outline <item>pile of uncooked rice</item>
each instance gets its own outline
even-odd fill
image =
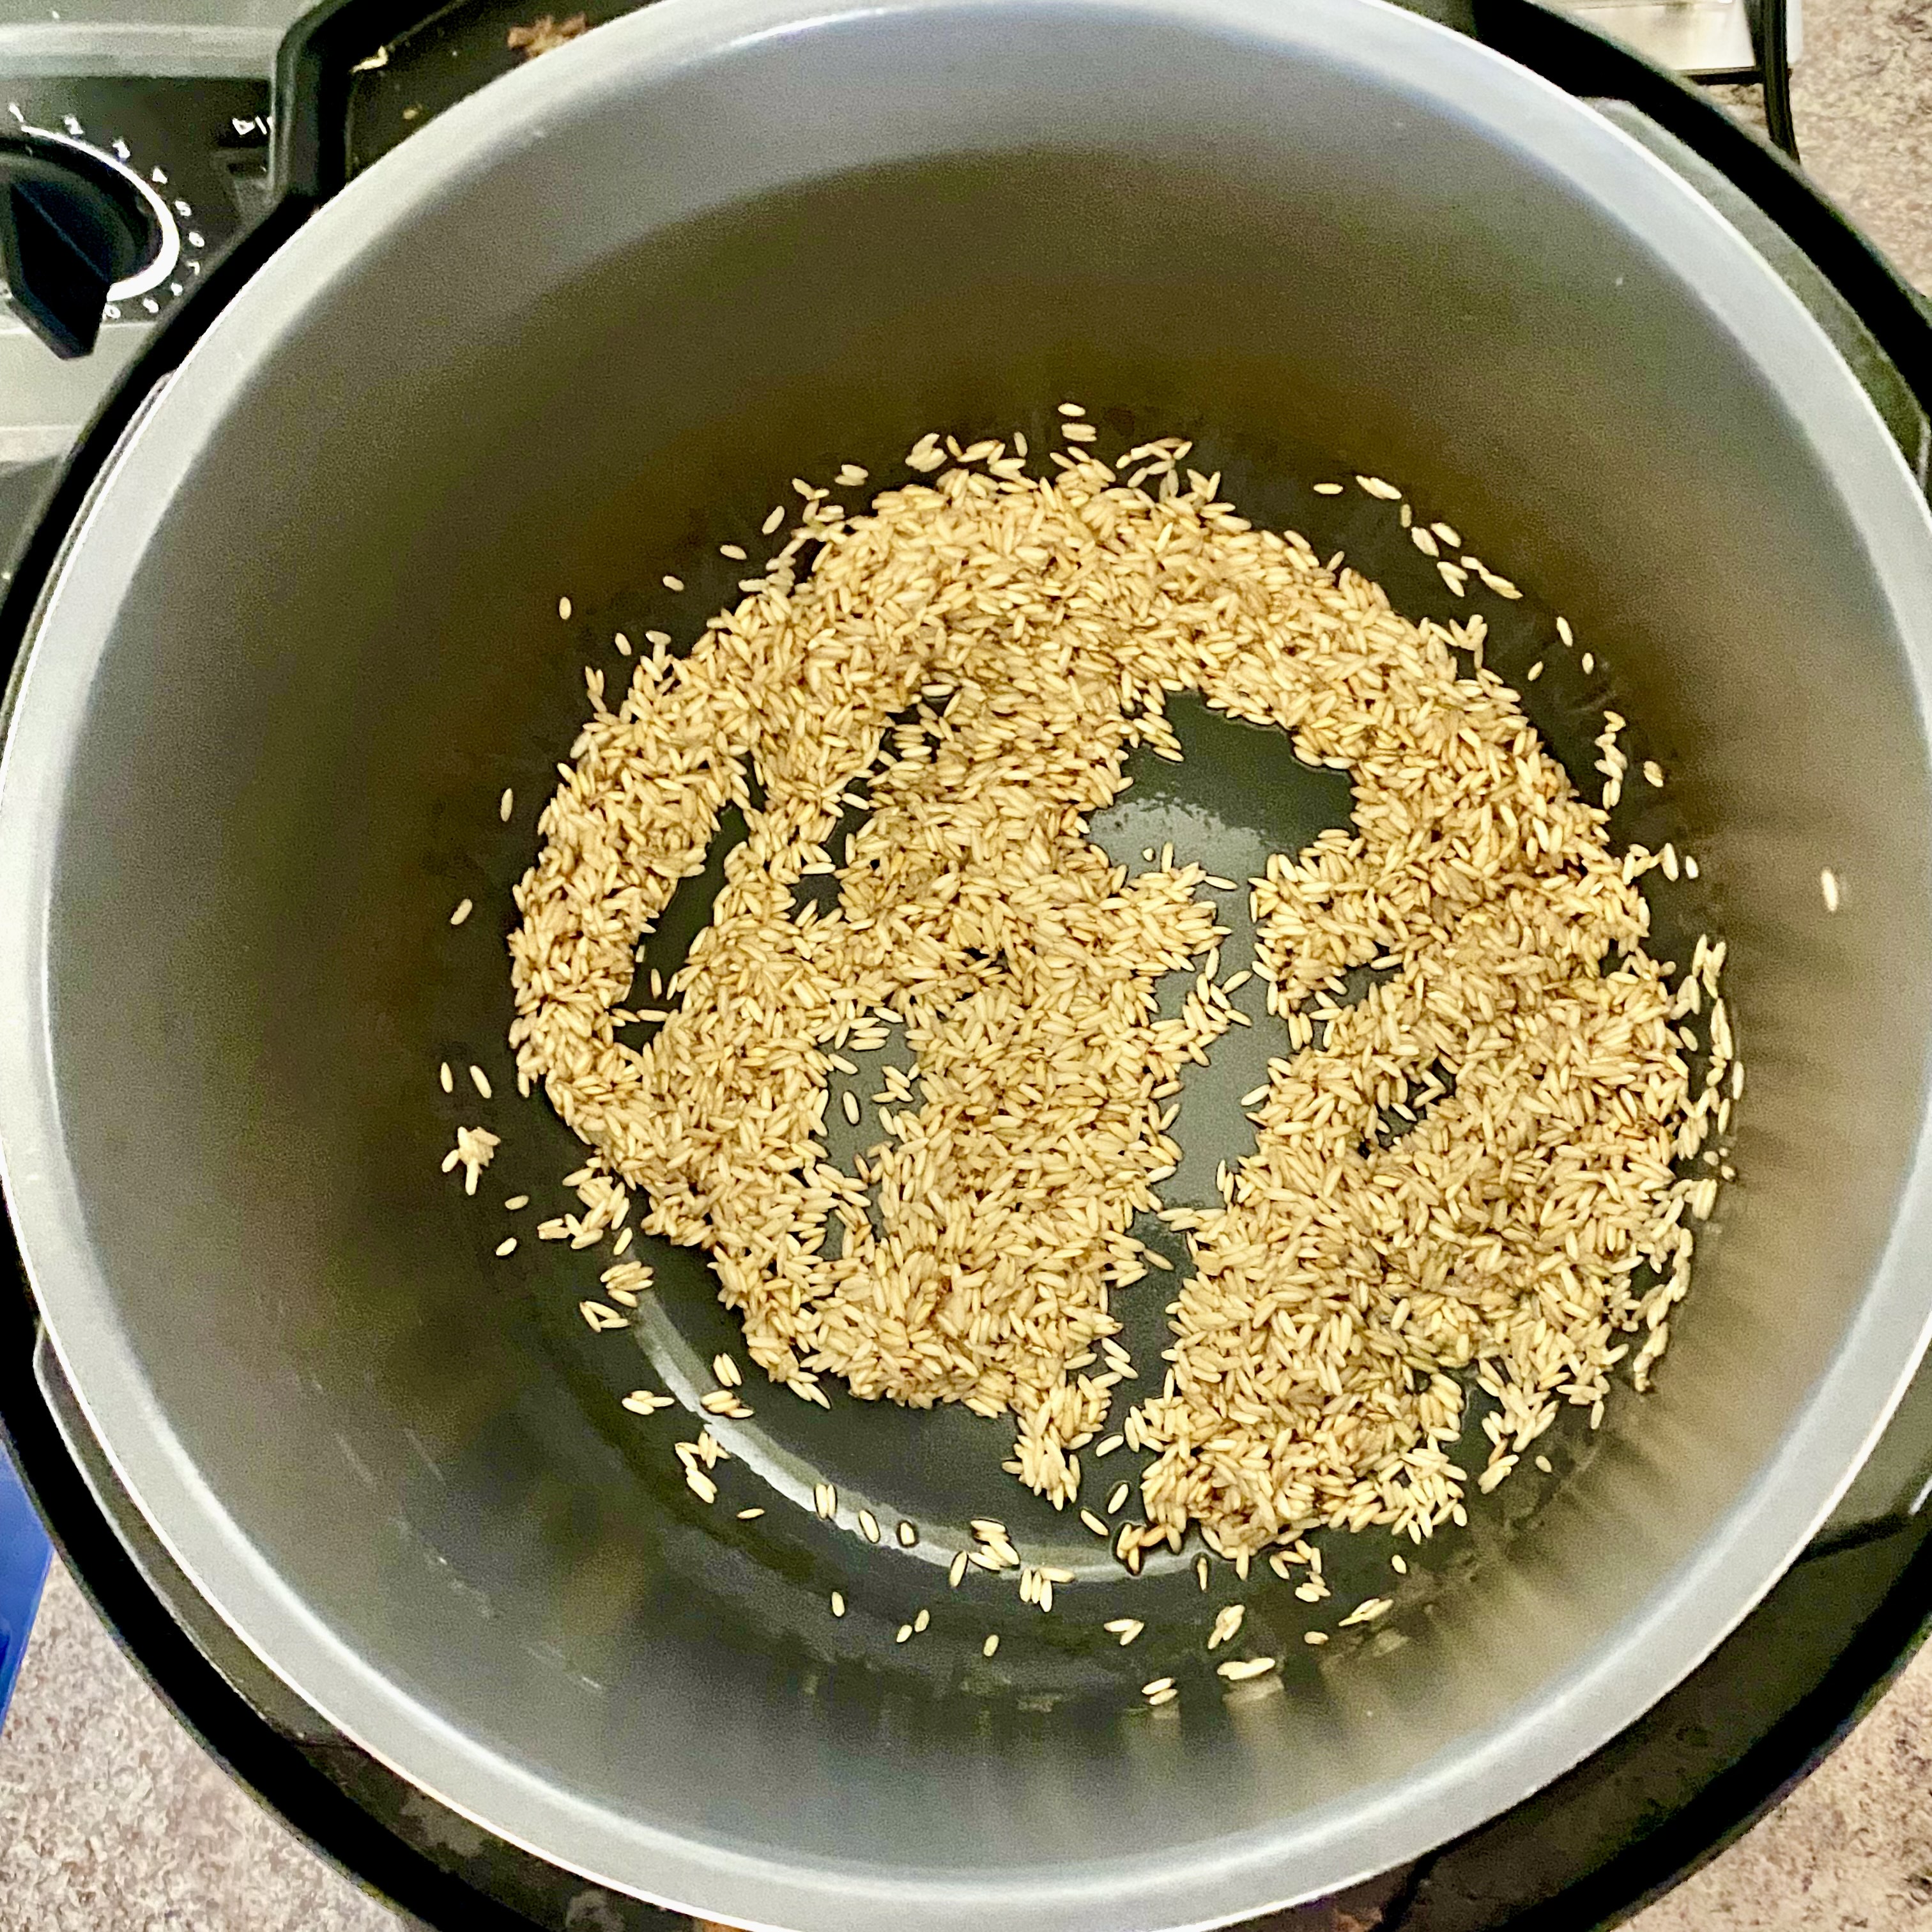
[[[1673,1178],[1724,1108],[1729,1025],[1716,1002],[1709,1071],[1693,1096],[1684,1014],[1716,994],[1721,948],[1705,946],[1678,989],[1646,951],[1641,852],[1620,859],[1502,681],[1480,665],[1482,626],[1412,623],[1375,584],[1238,515],[1168,440],[1106,466],[1080,449],[1046,481],[997,442],[951,448],[954,466],[848,514],[815,490],[782,550],[682,658],[658,645],[614,710],[591,670],[592,716],[548,808],[512,942],[518,1065],[595,1152],[577,1179],[585,1209],[550,1230],[589,1246],[625,1219],[635,1190],[645,1231],[706,1250],[758,1364],[808,1400],[830,1373],[861,1396],[1016,1416],[1017,1475],[1064,1505],[1128,1367],[1110,1303],[1148,1274],[1133,1219],[1160,1214],[1189,1238],[1162,1391],[1127,1414],[1128,1442],[1155,1450],[1124,1559],[1198,1524],[1214,1548],[1238,1556],[1321,1522],[1424,1533],[1461,1510],[1462,1474],[1446,1452],[1462,1429],[1465,1369],[1497,1400],[1485,1486],[1500,1480],[1568,1401],[1600,1412],[1610,1369],[1633,1346],[1637,1384],[1664,1346],[1715,1180]],[[1177,860],[1129,875],[1088,836],[1137,746],[1179,758],[1162,700],[1177,691],[1290,734],[1300,757],[1351,775],[1354,826],[1273,858],[1253,890],[1258,970],[1291,1033],[1219,1209],[1166,1208],[1179,1072],[1230,1024],[1202,868]],[[746,817],[710,922],[664,990],[662,1030],[640,1046],[624,1042],[655,922],[682,880],[699,872],[728,802]],[[854,1172],[826,1158],[828,1072],[899,1030],[917,1065]],[[1198,976],[1178,1018],[1156,1016],[1156,981],[1178,970]],[[1347,1005],[1342,976],[1365,965],[1387,975]],[[929,437],[910,460],[929,473],[948,460]],[[835,910],[801,882],[836,874]],[[844,809],[870,814],[830,850]]]

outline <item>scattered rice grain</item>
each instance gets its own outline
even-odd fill
[[[1230,1682],[1247,1682],[1267,1674],[1277,1668],[1277,1660],[1272,1657],[1262,1657],[1244,1660],[1231,1660],[1216,1666],[1217,1674]]]

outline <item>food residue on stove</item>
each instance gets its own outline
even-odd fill
[[[586,15],[580,11],[560,22],[546,14],[530,24],[511,27],[506,38],[509,50],[521,52],[527,61],[558,49],[585,32],[589,24]]]

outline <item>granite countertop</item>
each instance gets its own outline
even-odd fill
[[[397,1918],[312,1854],[226,1779],[147,1689],[56,1564],[0,1745],[0,1932],[398,1932]],[[1646,1932],[1932,1932],[1932,1652],[1925,1653],[1835,1755],[1743,1840],[1634,1922]],[[1918,286],[1932,292],[1932,0],[1804,0],[1806,52],[1793,81],[1796,124],[1808,167]]]

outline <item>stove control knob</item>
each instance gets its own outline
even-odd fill
[[[172,214],[158,194],[125,164],[68,136],[20,126],[0,136],[0,269],[9,303],[16,314],[60,356],[85,356],[94,346],[111,296],[166,276],[180,254],[180,242]]]

